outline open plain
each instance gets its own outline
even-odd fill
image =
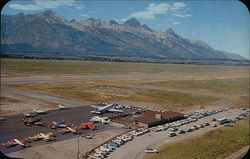
[[[83,114],[89,111],[86,105],[101,102],[117,103],[126,105],[147,106],[169,110],[175,110],[183,112],[193,111],[201,105],[207,105],[215,108],[219,106],[227,106],[235,108],[249,107],[249,66],[224,66],[202,65],[184,65],[162,64],[129,63],[107,62],[67,61],[53,60],[1,59],[1,116],[6,116],[6,120],[10,116],[17,116],[16,120],[21,119],[20,113],[30,111],[34,108],[45,109],[56,109],[58,104],[63,104],[69,107],[76,107],[71,110],[78,109],[80,105],[84,105],[82,110],[77,112],[71,112],[75,120]],[[68,135],[71,137],[44,145],[43,144],[12,153],[11,156],[22,156],[26,158],[36,158],[38,155],[41,158],[51,158],[51,155],[59,151],[64,151],[54,158],[76,158],[71,153],[76,151],[74,147],[68,148],[77,141],[74,135]],[[81,140],[80,144],[86,146],[80,150],[83,154],[85,148],[89,150],[95,147],[88,142],[96,141],[95,146],[124,131],[120,128],[113,126],[109,126],[96,134],[96,136],[105,134],[115,133],[102,139],[85,140]],[[61,116],[50,113],[48,118],[42,120],[48,122],[55,118],[66,118],[70,121],[71,116]],[[130,156],[133,158],[143,157],[143,147],[139,151]],[[200,132],[198,131],[194,133],[201,136],[212,129],[207,128]],[[114,158],[120,155],[119,152],[127,147],[123,147],[109,157]],[[235,148],[232,153],[247,145],[242,144]],[[7,125],[12,126],[16,124],[7,123],[5,127],[0,127],[7,130]],[[145,141],[154,142],[151,135]],[[178,141],[188,139],[188,137],[177,138]],[[6,152],[11,152],[12,150],[4,151],[1,146],[1,151]],[[30,129],[23,126],[21,130]],[[170,139],[166,139],[167,144]],[[36,132],[41,131],[38,128]],[[11,136],[5,139],[11,139]],[[124,156],[131,152],[127,152]],[[196,135],[191,138],[196,138]]]

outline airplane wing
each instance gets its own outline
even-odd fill
[[[112,112],[121,112],[122,114],[123,110],[122,110],[112,108],[107,111]]]
[[[39,139],[39,136],[38,135],[34,135],[34,136],[27,137],[30,139]]]
[[[100,121],[94,118],[90,118],[92,119],[89,119],[89,121],[96,122]]]
[[[91,107],[92,107],[96,110],[101,110],[103,107],[91,105]]]
[[[66,121],[62,120],[56,123],[61,124],[62,124]]]
[[[64,129],[57,130],[61,133],[66,133],[70,132],[70,130],[66,128],[62,128]]]
[[[13,141],[9,141],[5,143],[1,143],[1,145],[5,146],[9,146],[14,145],[17,143]]]

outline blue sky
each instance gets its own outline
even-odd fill
[[[248,58],[249,60],[249,48],[250,22],[249,13],[246,7],[240,2],[235,0],[229,1],[167,1],[80,1],[70,0],[66,1],[60,0],[47,1],[43,0],[23,1],[14,0],[6,4],[2,10],[1,14],[17,14],[21,12],[28,14],[36,13],[47,10],[51,10],[63,16],[69,20],[73,19],[82,20],[92,17],[98,19],[109,20],[113,19],[120,23],[122,23],[128,19],[134,17],[143,24],[146,24],[154,30],[165,30],[171,28],[179,35],[185,38],[201,40],[205,42],[216,49],[238,54]]]

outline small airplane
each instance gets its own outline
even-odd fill
[[[5,117],[1,116],[0,117],[0,121],[5,121],[6,120]]]
[[[110,119],[107,118],[109,117],[105,117],[93,116],[89,121],[95,122],[99,122],[103,124],[107,124],[110,123]]]
[[[132,129],[132,127],[128,125],[123,125],[122,128],[128,129]]]
[[[69,125],[64,124],[62,124],[66,121],[62,120],[58,122],[52,121],[50,125],[48,125],[49,127],[53,129],[60,128],[64,128],[68,126]]]
[[[29,144],[28,138],[25,138],[21,140],[17,139],[13,139],[5,143],[1,143],[1,145],[6,146],[6,148],[8,148],[18,146],[22,147],[22,148],[30,146],[31,145],[27,145],[28,142]]]
[[[41,114],[45,114],[49,111],[45,110],[41,110],[34,108],[33,111],[33,113]]]
[[[88,129],[86,128],[93,130],[95,130],[97,128],[95,127],[93,122],[88,122],[90,123],[81,123],[79,127],[77,128],[82,129]]]
[[[70,132],[74,134],[77,134],[78,132],[78,127],[76,126],[72,127],[68,127],[58,130],[59,132],[65,134],[66,133],[70,133]]]
[[[61,110],[65,110],[69,108],[64,106],[60,104],[59,103],[58,108]]]
[[[34,117],[38,115],[38,113],[32,112],[30,113],[23,113],[23,114],[25,118],[30,117]]]
[[[33,136],[27,138],[34,140],[42,140],[51,141],[55,140],[53,133],[49,132],[51,133],[43,134],[45,133],[39,133]]]
[[[45,123],[41,122],[41,119],[33,119],[35,120],[31,119],[22,119],[25,125],[29,126],[33,125],[44,126]]]
[[[102,114],[108,112],[117,112],[122,113],[123,111],[124,110],[115,109],[113,108],[113,104],[109,104],[103,107],[91,105],[94,109],[95,110],[91,111],[91,113],[96,114]]]

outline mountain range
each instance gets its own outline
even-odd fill
[[[221,59],[244,60],[246,59],[238,55],[217,50],[214,49],[202,41],[183,38],[170,29],[163,31],[155,31],[145,24],[142,25],[139,21],[134,18],[128,20],[122,24],[120,24],[114,20],[107,21],[91,18],[84,20],[67,20],[60,15],[49,10],[44,12],[33,14],[26,14],[20,13],[16,15],[2,15],[1,20],[1,51],[5,54],[14,54],[31,53],[34,55],[46,54],[56,56],[66,56],[79,57],[89,55],[139,57],[181,59]]]

